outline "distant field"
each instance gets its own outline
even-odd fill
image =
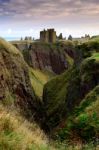
[[[99,42],[99,36],[95,36],[97,37],[93,37],[89,40],[91,41],[95,41]]]
[[[13,44],[30,44],[34,42],[35,41],[29,40],[16,40],[14,41],[9,41]]]

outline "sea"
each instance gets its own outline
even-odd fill
[[[5,40],[10,41],[16,41],[22,39],[19,37],[3,37]]]

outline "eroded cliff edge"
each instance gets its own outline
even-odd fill
[[[59,42],[54,44],[44,43],[39,42],[35,42],[33,43],[26,44],[24,43],[12,43],[20,50],[21,50],[26,61],[29,65],[35,69],[46,70],[52,72],[56,74],[60,74],[64,72],[67,69],[73,64],[75,52],[74,50],[74,46],[72,42],[62,43]]]
[[[30,80],[29,74],[29,70],[28,66],[24,60],[23,56],[22,55],[18,49],[17,49],[11,44],[0,38],[0,102],[1,102],[6,105],[13,106],[20,106],[21,109],[26,116],[36,116],[39,108],[39,102],[38,98],[35,94],[34,90],[32,87]]]

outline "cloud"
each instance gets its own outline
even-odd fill
[[[48,17],[48,18],[52,17],[53,18],[58,16],[56,15],[62,16],[79,15],[77,14],[90,15],[94,15],[99,14],[99,1],[97,0],[75,0],[77,1],[71,0],[46,0],[48,1],[44,0],[16,0],[18,1],[12,0],[0,0],[1,6],[0,4],[0,9],[3,8],[2,15],[5,16],[10,16],[20,18],[24,17],[29,18],[39,19],[39,17],[43,17],[44,18]]]
[[[99,0],[0,0],[0,19],[1,25],[0,23],[0,28],[4,30],[4,26],[8,31],[8,29],[17,27],[15,28],[19,29],[20,27],[21,31],[24,27],[24,31],[26,29],[30,34],[30,30],[27,30],[27,28],[32,29],[30,28],[34,28],[34,29],[38,27],[39,29],[45,27],[54,27],[59,29],[62,28],[65,30],[65,28],[69,28],[68,31],[70,32],[72,29],[77,31],[78,27],[84,26],[86,28],[87,26],[86,32],[89,27],[88,26],[96,24],[99,25]]]

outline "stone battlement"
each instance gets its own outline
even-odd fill
[[[56,31],[53,29],[49,29],[45,30],[44,28],[44,30],[40,32],[40,40],[43,42],[52,43],[56,42]]]

